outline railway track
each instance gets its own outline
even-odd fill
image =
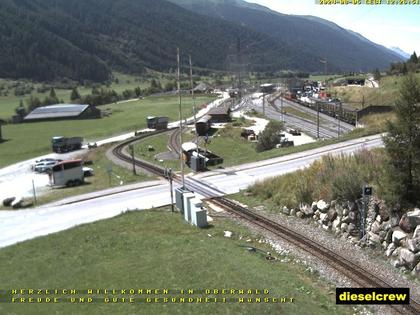
[[[323,261],[336,270],[361,287],[381,287],[388,288],[392,287],[387,282],[342,256],[341,256],[316,242],[298,233],[253,211],[243,207],[224,197],[224,193],[216,188],[192,178],[185,178],[185,184],[187,188],[200,194],[215,204],[247,221],[276,235],[300,248]],[[126,162],[132,163],[132,157],[124,152],[124,148],[134,142],[139,141],[148,137],[167,132],[167,130],[143,134],[135,138],[124,141],[115,147],[112,152],[117,158]],[[420,314],[420,304],[411,298],[409,305],[388,305],[395,312],[401,314]],[[136,166],[143,168],[157,176],[166,177],[166,170],[151,163],[135,159]],[[174,132],[170,135],[172,144],[176,150],[177,133]],[[180,176],[174,175],[174,180],[180,182]]]
[[[228,211],[276,235],[320,259],[348,278],[361,287],[379,287],[388,288],[392,287],[382,279],[362,268],[362,267],[343,257],[314,241],[293,231],[288,228],[257,213],[241,206],[223,197],[211,199],[211,202]],[[410,304],[402,306],[400,305],[389,305],[394,311],[400,314],[420,314],[420,304],[410,298]]]

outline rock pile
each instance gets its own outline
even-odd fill
[[[287,215],[291,215],[300,218],[309,218],[315,221],[323,228],[343,237],[360,246],[367,246],[380,249],[384,252],[385,256],[391,259],[392,265],[403,270],[409,270],[414,275],[420,275],[420,209],[415,209],[405,214],[400,218],[396,213],[387,208],[386,204],[379,199],[373,198],[369,202],[365,218],[365,236],[360,240],[361,232],[361,213],[359,210],[362,206],[362,202],[342,202],[332,201],[329,203],[323,200],[313,202],[312,205],[302,204],[296,209],[290,209],[283,207],[282,212]]]

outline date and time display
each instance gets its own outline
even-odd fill
[[[319,5],[420,5],[420,0],[315,0],[315,3]]]

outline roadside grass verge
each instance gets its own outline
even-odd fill
[[[51,152],[51,138],[54,136],[79,136],[84,137],[84,142],[92,142],[107,137],[146,128],[146,116],[168,116],[172,122],[178,120],[178,97],[174,96],[163,96],[161,97],[148,97],[142,100],[125,103],[105,105],[99,108],[106,109],[112,112],[111,116],[100,119],[86,120],[72,120],[16,124],[11,124],[2,126],[3,137],[6,141],[0,144],[0,167]],[[184,116],[191,116],[192,112],[192,101],[190,97],[186,97],[182,104]],[[196,104],[201,106],[214,100],[214,96],[196,96]]]
[[[268,289],[270,297],[293,297],[294,303],[131,303],[104,303],[103,299],[95,303],[58,303],[54,304],[40,303],[0,303],[0,312],[7,314],[43,314],[47,313],[76,314],[222,314],[352,314],[352,308],[335,305],[334,289],[306,270],[302,265],[279,261],[271,262],[266,260],[264,254],[249,252],[242,245],[258,247],[263,253],[271,249],[255,240],[259,237],[233,222],[217,218],[209,229],[199,230],[185,223],[179,214],[165,209],[127,213],[111,219],[85,225],[11,246],[0,250],[0,276],[4,289],[73,289],[80,290],[95,289],[159,289],[178,290],[233,289]],[[217,297],[238,298],[238,295],[204,294],[182,295],[178,293],[170,293],[169,297]],[[166,297],[161,295],[137,295],[133,298]],[[224,230],[233,231],[232,238],[223,238]],[[246,243],[244,239],[252,238],[252,242]],[[66,295],[60,298],[70,298]]]
[[[374,187],[375,192],[380,192],[384,184],[383,178],[384,172],[383,163],[385,158],[383,149],[376,149],[372,151],[362,150],[356,153],[352,156],[343,155],[336,157],[326,156],[304,169],[277,177],[264,180],[248,188],[246,195],[252,195],[251,199],[267,204],[272,211],[276,212],[280,212],[283,206],[287,206],[289,209],[298,207],[300,203],[305,203],[310,204],[314,201],[322,199],[329,201],[332,200],[347,200],[354,201],[361,197],[362,189],[363,185],[369,184]],[[238,193],[239,197],[245,193]]]

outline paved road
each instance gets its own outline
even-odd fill
[[[10,211],[0,211],[0,248],[36,237],[64,230],[82,224],[113,217],[125,211],[139,210],[166,205],[170,203],[169,184],[163,184],[159,185],[155,185],[137,190],[133,190],[61,206],[46,206],[28,210]],[[308,166],[314,161],[327,154],[352,153],[363,148],[367,149],[382,146],[381,136],[372,136],[299,153],[278,158],[243,165],[222,170],[197,175],[192,179],[187,178],[187,184],[192,181],[195,186],[199,185],[198,190],[204,190],[213,195],[219,195],[216,190],[209,190],[207,186],[200,185],[199,183],[214,187],[228,194],[235,193],[260,180],[294,171]]]

